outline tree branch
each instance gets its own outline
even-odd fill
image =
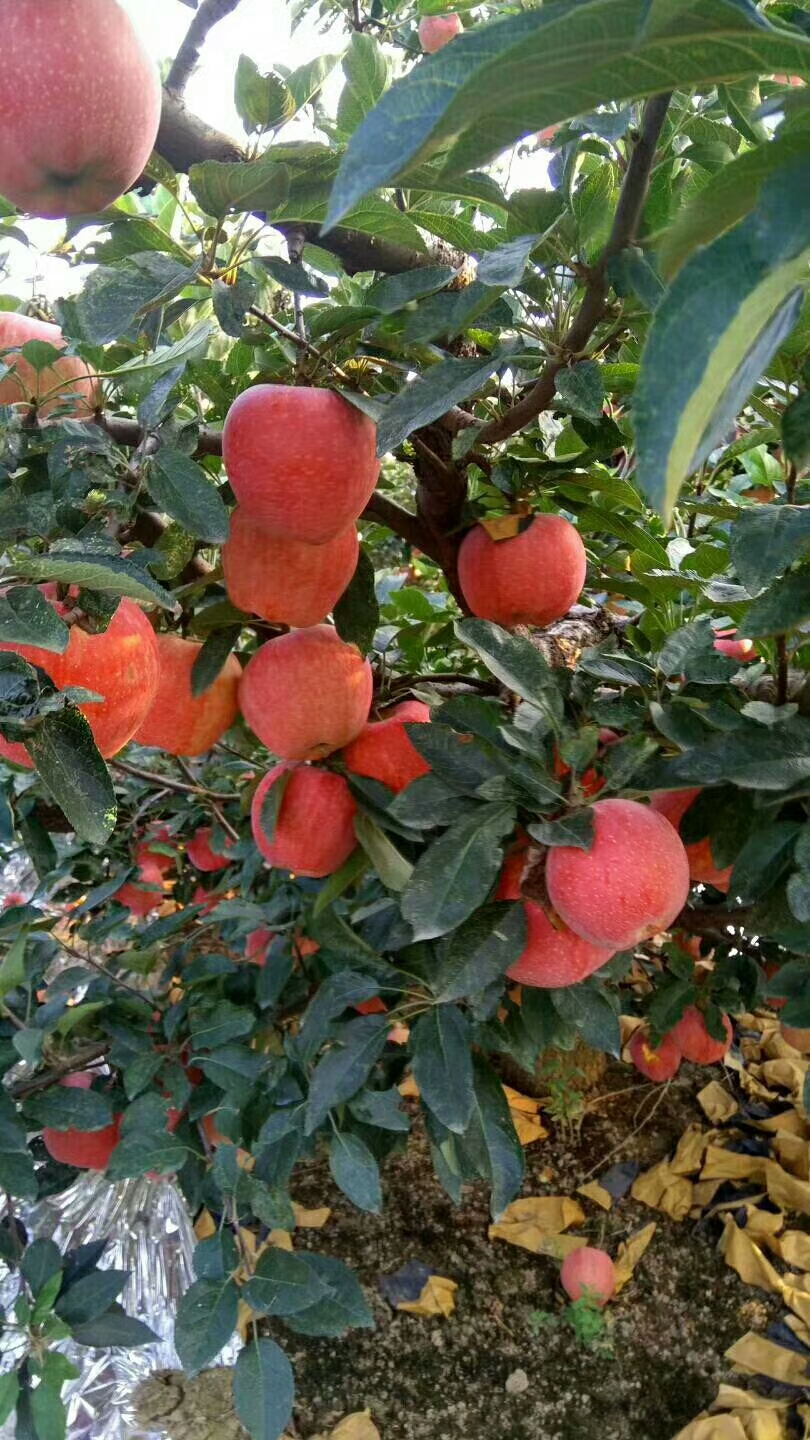
[[[202,0],[169,71],[166,83],[168,88],[178,95],[182,93],[199,61],[201,51],[210,30],[220,21],[237,8],[241,0]]]
[[[646,103],[640,131],[625,174],[610,236],[600,260],[590,271],[582,303],[560,346],[559,354],[548,361],[535,384],[518,403],[500,417],[484,426],[477,439],[478,444],[490,444],[501,441],[518,432],[550,406],[555,393],[557,373],[584,350],[605,312],[608,293],[608,264],[611,258],[633,243],[644,210],[655,152],[671,97],[669,93],[653,97]]]

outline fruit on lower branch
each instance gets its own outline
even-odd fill
[[[747,638],[736,638],[737,634],[736,630],[722,633],[714,640],[714,649],[731,659],[743,663],[748,663],[758,658],[759,653],[753,641]]]
[[[662,1083],[671,1079],[677,1074],[682,1058],[680,1048],[671,1034],[664,1036],[657,1048],[651,1044],[646,1030],[642,1027],[636,1030],[630,1041],[629,1050],[634,1066],[648,1079],[657,1083]]]
[[[372,669],[355,646],[344,643],[332,627],[322,625],[292,632],[266,642],[253,655],[244,672],[240,685],[239,704],[246,723],[269,750],[283,759],[304,761],[323,758],[353,741],[367,721],[372,697]]]
[[[780,1034],[784,1041],[802,1054],[810,1054],[810,1028],[802,1028],[789,1026],[782,1023],[780,1027]]]
[[[165,826],[158,825],[150,827],[142,840],[136,845],[135,856],[137,862],[142,863],[148,860],[153,862],[163,876],[176,867],[177,853],[173,847],[173,854],[167,854],[163,851],[153,847],[159,846],[174,847],[176,842],[169,829]]]
[[[444,15],[433,15],[425,16],[420,20],[418,28],[419,40],[424,52],[430,54],[436,53],[462,32],[463,26],[460,17],[456,12]]]
[[[570,929],[591,943],[619,950],[629,948],[668,928],[685,904],[690,886],[688,859],[680,838],[671,823],[648,807],[629,800],[607,799],[593,804],[594,838],[590,851],[564,846],[549,850],[545,879],[551,904]]]
[[[202,649],[202,644],[163,631],[156,636],[159,664],[157,692],[150,708],[134,737],[138,744],[160,748],[171,755],[194,757],[204,754],[224,735],[234,722],[238,713],[238,689],[243,671],[237,657],[231,654],[212,683],[197,697],[192,692],[192,669]]]
[[[529,899],[524,899],[523,904],[528,926],[527,946],[507,972],[509,978],[529,987],[546,988],[560,988],[578,983],[607,963],[615,951],[595,946],[574,933],[557,917],[553,920],[542,906]],[[516,849],[506,860],[495,899],[515,901],[522,899],[520,882],[524,863],[524,853]]]
[[[594,1247],[584,1246],[566,1255],[561,1268],[560,1278],[563,1289],[574,1302],[585,1298],[602,1308],[612,1297],[616,1289],[616,1274],[612,1259],[604,1250]]]
[[[225,869],[231,862],[227,852],[233,847],[226,841],[217,841],[218,846],[222,845],[222,849],[214,849],[212,841],[213,827],[199,827],[186,846],[187,857],[196,868],[205,873],[212,873]]]
[[[357,845],[354,829],[356,806],[347,783],[342,776],[313,766],[281,764],[273,768],[260,783],[254,795],[251,811],[252,829],[255,843],[269,865],[307,877],[322,878],[340,869]],[[265,804],[272,788],[283,776],[288,776],[272,830],[269,835]]]
[[[276,937],[276,933],[265,927],[259,927],[248,934],[245,944],[245,960],[262,968],[266,965],[267,958],[270,947]]]
[[[693,882],[709,884],[723,893],[728,892],[733,866],[719,869],[714,860],[710,839],[707,835],[702,840],[685,845],[689,864],[690,876]],[[650,799],[650,808],[662,815],[678,830],[687,811],[702,792],[700,786],[684,790],[655,792]]]
[[[458,555],[458,574],[464,598],[474,615],[510,628],[520,624],[545,626],[565,615],[581,594],[586,574],[586,551],[578,531],[568,520],[558,515],[542,514],[536,516],[526,528],[509,538],[494,541],[482,524],[477,525],[463,538]]]
[[[100,211],[114,202],[139,178],[155,144],[161,112],[161,91],[158,73],[123,8],[111,0],[14,0],[3,5],[3,41],[0,50],[0,193],[26,213],[51,219]]]
[[[398,794],[417,778],[430,773],[430,766],[415,747],[405,727],[413,723],[429,723],[431,716],[430,706],[418,701],[406,701],[399,705],[383,720],[368,723],[353,742],[343,751],[343,758],[349,772],[378,780]]]
[[[354,519],[331,539],[319,545],[271,534],[239,505],[231,514],[230,534],[221,551],[224,579],[230,600],[237,608],[273,623],[301,627],[317,626],[331,612],[352,579],[357,565],[359,542]]]
[[[42,1129],[42,1140],[51,1157],[61,1163],[81,1169],[105,1170],[111,1155],[120,1140],[121,1116],[117,1114],[110,1125],[94,1131],[84,1131],[74,1128],[63,1130],[46,1127]],[[67,1088],[89,1089],[95,1076],[90,1072],[80,1072],[62,1077],[59,1084]]]
[[[698,1064],[712,1064],[723,1060],[729,1049],[733,1038],[732,1026],[728,1015],[722,1015],[722,1022],[725,1033],[725,1040],[718,1040],[709,1033],[703,1013],[695,1006],[689,1006],[670,1033],[685,1060]]]
[[[139,863],[137,880],[125,883],[115,894],[116,901],[130,910],[132,914],[143,917],[160,907],[164,899],[163,885],[164,873],[160,867],[154,860],[147,857]]]
[[[61,655],[35,647],[6,642],[0,643],[0,651],[12,651],[45,671],[60,690],[72,685],[82,687],[103,696],[101,703],[89,703],[80,707],[87,718],[99,749],[105,757],[114,756],[132,738],[152,704],[158,685],[158,652],[155,634],[145,614],[133,600],[124,597],[120,603],[106,631],[94,635],[77,625],[72,626],[67,650]],[[31,762],[24,745],[0,739],[0,756],[31,769]]]
[[[257,385],[240,394],[229,409],[223,432],[223,455],[230,484],[245,515],[262,524],[273,535],[320,545],[332,539],[360,516],[375,487],[380,469],[376,454],[376,428],[370,418],[330,390],[276,385]]]
[[[58,326],[17,312],[3,311],[0,315],[0,358],[9,371],[0,381],[0,405],[37,404],[39,420],[45,419],[57,411],[64,417],[81,419],[91,417],[99,400],[99,388],[84,361],[75,356],[66,355],[44,369],[37,370],[22,353],[10,353],[31,341],[45,342],[55,349],[63,350],[67,343]]]

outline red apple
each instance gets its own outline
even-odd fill
[[[684,1059],[696,1064],[711,1064],[723,1060],[732,1042],[733,1034],[731,1023],[727,1015],[721,1016],[726,1038],[722,1041],[717,1040],[709,1033],[703,1013],[695,1006],[689,1006],[670,1033],[671,1037],[677,1045]]]
[[[477,525],[463,538],[458,555],[458,574],[465,601],[474,615],[510,628],[519,624],[545,626],[565,615],[581,594],[586,574],[586,551],[579,533],[567,519],[558,515],[540,514],[524,529],[509,538],[494,540],[483,525]]]
[[[615,1293],[616,1285],[615,1267],[610,1256],[602,1249],[586,1246],[571,1252],[563,1261],[560,1278],[563,1288],[573,1301],[588,1298],[600,1307],[604,1306]]]
[[[346,781],[340,775],[311,766],[280,764],[268,773],[257,788],[252,803],[251,818],[254,841],[269,865],[305,876],[322,878],[340,869],[356,846],[354,827],[356,806]],[[280,804],[272,836],[267,836],[263,814],[265,800],[271,788],[286,772],[289,776]]]
[[[665,1035],[657,1048],[650,1044],[646,1031],[641,1028],[636,1030],[630,1041],[629,1050],[634,1066],[648,1079],[657,1083],[662,1083],[671,1079],[677,1074],[682,1058],[678,1044],[671,1034]]]
[[[375,487],[380,467],[376,455],[376,426],[354,406],[330,390],[276,385],[256,385],[239,395],[228,412],[223,433],[223,453],[229,481],[245,516],[258,521],[271,535],[320,545],[333,539],[361,514]]]
[[[138,179],[155,144],[161,112],[161,91],[158,73],[123,8],[111,0],[14,0],[3,5],[3,28],[0,52],[0,193],[26,213],[51,218],[98,211],[112,204]]]
[[[116,1115],[111,1124],[96,1131],[84,1131],[74,1128],[59,1130],[44,1126],[42,1133],[42,1139],[50,1155],[61,1163],[81,1169],[105,1170],[111,1155],[120,1140],[121,1115]],[[62,1077],[58,1083],[67,1088],[89,1089],[94,1078],[93,1072],[79,1072]]]
[[[232,848],[232,844],[223,841],[223,850],[214,850],[211,841],[213,827],[199,827],[187,844],[186,851],[188,858],[197,869],[205,873],[213,873],[227,868],[231,862],[227,852]]]
[[[93,379],[85,362],[74,356],[66,356],[45,369],[37,371],[22,353],[2,353],[18,350],[29,341],[42,341],[59,350],[65,349],[67,342],[58,326],[16,312],[0,311],[0,360],[11,370],[0,382],[0,405],[37,404],[39,419],[45,419],[57,411],[71,418],[90,418],[99,402],[98,383]]]
[[[281,759],[310,760],[323,758],[354,740],[367,720],[372,698],[372,668],[356,647],[342,641],[333,627],[322,625],[292,632],[268,641],[254,653],[244,672],[240,687],[239,702],[245,721],[267,748]]]
[[[192,669],[202,649],[202,644],[162,631],[156,637],[159,661],[159,676],[157,692],[150,708],[134,737],[138,744],[159,748],[172,755],[194,757],[204,754],[224,735],[234,722],[238,713],[238,689],[242,673],[241,665],[235,655],[231,654],[211,684],[197,697],[192,692]]]
[[[464,30],[460,16],[456,12],[444,15],[432,15],[423,17],[419,22],[418,31],[420,43],[424,52],[430,54],[436,53]]]
[[[404,789],[416,779],[429,773],[430,766],[413,744],[405,727],[412,723],[428,723],[431,717],[430,706],[418,701],[407,701],[397,706],[384,720],[368,723],[353,742],[344,749],[343,758],[349,772],[378,780],[397,793]]]
[[[230,534],[222,549],[223,575],[230,599],[236,608],[259,616],[272,623],[301,627],[316,626],[330,613],[352,579],[357,565],[359,542],[354,520],[330,540],[318,545],[275,535],[267,531],[240,506],[231,513]]]

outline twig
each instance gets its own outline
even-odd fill
[[[103,1058],[108,1052],[110,1042],[103,1042],[76,1053],[62,1063],[54,1063],[48,1070],[33,1078],[19,1082],[10,1088],[10,1093],[14,1099],[24,1099],[29,1095],[48,1088],[65,1075],[79,1071],[95,1061]]]
[[[652,97],[645,106],[641,127],[623,182],[610,236],[600,260],[589,272],[582,303],[560,346],[558,354],[546,364],[535,384],[519,402],[499,418],[486,424],[477,437],[477,445],[501,441],[516,433],[549,407],[556,391],[556,377],[569,361],[582,353],[606,311],[608,288],[608,261],[634,241],[643,212],[656,148],[671,96],[667,93]]]
[[[222,828],[234,842],[238,842],[240,838],[238,831],[228,821],[214,799],[211,792],[207,792],[210,806]],[[178,766],[189,782],[193,784],[197,782],[192,771],[183,758],[176,756]],[[235,797],[225,797],[231,799]]]
[[[214,26],[237,8],[241,0],[202,0],[170,69],[165,86],[176,95],[181,95],[197,66],[204,43],[210,31]]]
[[[788,699],[789,667],[787,639],[783,633],[776,638],[777,666],[776,689],[776,703],[780,706],[785,705]]]
[[[221,792],[211,791],[196,783],[188,784],[167,776],[135,766],[130,763],[116,759],[109,762],[111,767],[131,776],[180,793],[191,793],[199,795],[210,800],[226,802],[235,799],[234,795]]]
[[[672,1083],[671,1079],[663,1085],[652,1107],[644,1119],[635,1124],[630,1133],[623,1138],[582,1177],[583,1183],[599,1172],[610,1161],[624,1150],[649,1123],[664,1099],[667,1095]]]
[[[315,358],[319,364],[323,365],[343,383],[348,384],[350,379],[341,368],[336,365],[321,351],[307,340],[305,336],[283,325],[272,316],[255,306],[250,306],[248,313],[260,320],[277,333]]]
[[[147,1005],[152,1003],[149,994],[136,988],[120,978],[101,962],[94,959],[89,953],[83,953],[67,942],[57,936],[58,942],[63,949],[78,961],[89,966],[107,979],[113,984],[118,986],[126,991],[139,1001]]]

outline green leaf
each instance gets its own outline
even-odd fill
[[[805,571],[784,575],[778,580],[748,608],[741,622],[745,635],[751,638],[780,635],[803,626],[810,618],[810,573]]]
[[[181,370],[190,362],[204,359],[213,329],[210,321],[201,321],[172,345],[168,345],[126,361],[107,373],[110,378],[132,382],[143,394],[162,376],[176,370]]]
[[[382,1194],[379,1167],[374,1156],[368,1147],[357,1135],[343,1131],[336,1131],[332,1136],[329,1149],[329,1167],[333,1180],[352,1203],[360,1209],[372,1213],[380,1213],[382,1206]]]
[[[525,234],[513,240],[508,241],[487,253],[478,263],[476,274],[479,281],[484,285],[496,287],[516,287],[522,279],[533,248],[541,242],[544,236],[540,234]]]
[[[356,1119],[367,1125],[381,1129],[397,1132],[410,1132],[410,1122],[408,1116],[401,1108],[401,1097],[397,1088],[393,1087],[383,1091],[368,1089],[362,1091],[349,1102],[349,1110]]]
[[[162,447],[149,463],[149,488],[158,506],[175,520],[191,535],[214,544],[220,544],[227,540],[229,533],[229,519],[228,512],[214,483],[202,468],[182,452]]]
[[[27,747],[39,775],[80,839],[92,845],[103,845],[114,831],[117,815],[117,806],[114,789],[107,768],[97,749],[89,724],[80,711],[73,707],[47,714],[27,738]]]
[[[605,392],[601,366],[593,361],[582,361],[559,371],[556,378],[556,392],[571,414],[583,416],[597,424],[601,418],[604,406]]]
[[[806,391],[788,405],[782,417],[782,444],[786,459],[794,465],[799,473],[810,468],[810,392]],[[810,132],[807,133],[810,140]]]
[[[51,1279],[60,1274],[62,1266],[62,1255],[57,1245],[50,1239],[41,1238],[35,1240],[27,1247],[20,1262],[20,1269],[34,1297],[38,1297]]]
[[[235,105],[247,133],[275,128],[294,116],[297,107],[294,98],[282,77],[274,73],[262,74],[254,61],[249,56],[243,54],[239,58],[236,71],[234,93]]]
[[[351,581],[334,607],[334,622],[339,636],[347,643],[356,645],[364,655],[371,649],[379,622],[379,605],[376,598],[374,565],[365,548],[361,547],[359,551],[357,565]]]
[[[239,1288],[231,1278],[195,1280],[180,1300],[177,1310],[174,1336],[175,1344],[183,1369],[193,1374],[211,1363],[231,1338],[236,1327],[238,1315]]]
[[[492,804],[480,806],[477,812],[454,823],[421,854],[402,898],[402,915],[413,928],[415,940],[433,939],[455,929],[485,901],[499,872],[502,861],[502,839],[514,828],[515,816],[511,806]]]
[[[365,295],[366,303],[386,315],[394,314],[410,305],[414,301],[443,289],[456,275],[455,268],[448,266],[428,266],[386,276],[371,286]]]
[[[542,708],[545,694],[556,687],[553,672],[542,654],[524,637],[514,635],[492,622],[478,619],[468,619],[456,623],[455,629],[459,640],[477,653],[490,672],[511,690]]]
[[[618,1016],[605,996],[598,991],[584,984],[577,984],[566,988],[552,991],[552,997],[556,1008],[562,1019],[578,1029],[587,1045],[619,1058],[621,1050],[621,1029]]]
[[[658,255],[663,275],[672,278],[695,249],[710,243],[745,217],[757,205],[763,184],[769,175],[786,163],[806,156],[810,147],[810,135],[807,130],[776,137],[754,149],[745,151],[726,164],[679,210],[673,223],[667,227],[660,240]]]
[[[240,1262],[239,1254],[233,1234],[227,1229],[221,1229],[215,1234],[201,1241],[195,1245],[192,1258],[196,1278],[220,1280],[237,1270]]]
[[[104,345],[117,340],[131,328],[140,316],[172,299],[197,279],[197,270],[173,256],[151,250],[129,257],[118,264],[98,267],[91,271],[83,290],[73,299],[62,302],[64,323],[67,333],[95,345]],[[167,238],[164,243],[168,249],[171,243]]]
[[[412,876],[414,867],[400,852],[389,838],[370,816],[361,811],[355,816],[354,829],[358,840],[383,884],[389,889],[398,893],[405,890]]]
[[[53,607],[36,587],[9,587],[0,598],[0,641],[14,644],[33,645],[51,652],[61,654],[66,650],[70,636],[69,629]]]
[[[731,528],[730,537],[731,558],[739,579],[752,596],[780,575],[793,563],[810,549],[810,508],[793,505],[773,505],[755,505],[744,512]]]
[[[261,256],[255,258],[278,284],[295,294],[323,297],[329,294],[328,283],[300,262],[292,263],[277,256]]]
[[[273,1340],[254,1337],[238,1354],[233,1381],[234,1406],[238,1417],[253,1440],[277,1440],[284,1432],[291,1417],[294,1397],[294,1379],[291,1364],[284,1351]]]
[[[669,635],[658,657],[658,667],[664,675],[669,677],[682,674],[693,683],[726,683],[738,667],[737,663],[714,649],[714,636],[709,617],[704,616],[680,628]]]
[[[685,89],[769,73],[807,73],[810,40],[770,25],[747,0],[707,0],[685,9],[654,34],[647,31],[648,0],[563,0],[555,5],[475,26],[436,54],[422,60],[384,96],[351,139],[334,186],[327,225],[337,224],[362,196],[405,175],[409,166],[447,149],[442,170],[456,174],[485,163],[521,138],[590,109],[594,102],[626,101],[673,89]]]
[[[473,1106],[469,1133],[463,1137],[462,1149],[473,1154],[478,1171],[491,1184],[491,1210],[494,1218],[498,1217],[519,1192],[524,1176],[524,1156],[500,1079],[481,1058],[475,1056]]]
[[[26,978],[25,959],[27,936],[24,932],[13,943],[7,951],[0,965],[0,999],[4,998],[8,993],[24,983]]]
[[[132,1348],[156,1342],[159,1338],[149,1326],[135,1317],[129,1316],[119,1304],[114,1304],[99,1317],[93,1320],[74,1325],[72,1329],[72,1338],[75,1342],[93,1348],[106,1349],[111,1347]]]
[[[439,1002],[448,1002],[477,994],[501,978],[522,953],[527,944],[527,920],[523,904],[491,903],[478,910],[449,936],[446,952],[441,966],[430,982]]]
[[[413,430],[423,427],[478,390],[506,361],[505,357],[500,359],[488,357],[483,359],[448,359],[430,367],[402,390],[386,405],[378,427],[378,454],[383,455],[396,449]]]
[[[159,1174],[173,1173],[181,1168],[187,1156],[186,1147],[180,1139],[168,1131],[168,1102],[154,1093],[148,1093],[135,1100],[124,1113],[121,1137],[110,1158],[106,1172],[111,1181],[141,1176],[151,1170]]]
[[[698,252],[685,264],[655,314],[642,359],[642,368],[634,399],[634,416],[639,457],[638,479],[651,504],[668,518],[684,479],[698,467],[724,435],[772,357],[794,327],[801,308],[801,284],[806,280],[810,243],[810,163],[788,165],[765,181],[757,208],[735,228]]]
[[[190,1012],[190,1028],[195,1049],[215,1050],[231,1041],[251,1033],[255,1024],[254,1011],[245,1006],[239,1007],[226,999],[214,1002],[192,1006]]]
[[[318,56],[295,69],[286,78],[287,86],[295,101],[296,110],[300,110],[304,105],[308,103],[319,90],[340,59],[340,54],[329,54]]]
[[[411,1039],[412,1070],[424,1103],[449,1131],[460,1134],[467,1130],[473,1106],[472,1035],[469,1022],[456,1005],[435,1005],[419,1018],[413,1028]]]
[[[369,32],[354,32],[342,62],[342,67],[346,82],[339,101],[337,115],[338,129],[345,133],[351,134],[384,94],[389,80],[389,63],[379,43]]]
[[[589,851],[592,847],[594,835],[592,808],[588,807],[576,810],[572,810],[560,819],[549,821],[538,821],[528,827],[530,835],[542,845],[551,846],[566,846]]]
[[[307,1308],[317,1302],[325,1293],[325,1288],[302,1256],[273,1247],[264,1251],[257,1263],[255,1271],[243,1288],[243,1297],[259,1314],[285,1317]]]
[[[333,1046],[321,1058],[312,1075],[307,1103],[305,1134],[312,1134],[322,1123],[332,1108],[352,1098],[365,1083],[385,1045],[390,1022],[385,1014],[358,1017],[342,1026],[336,1031]]]
[[[273,214],[284,204],[290,189],[290,174],[286,166],[277,159],[276,147],[271,147],[256,160],[245,162],[226,162],[209,160],[191,166],[189,170],[189,184],[195,199],[205,213],[222,219],[230,212],[258,211]]]
[[[801,825],[793,821],[779,821],[758,827],[743,846],[735,860],[728,893],[746,904],[756,901],[775,885],[790,865]]]
[[[695,746],[672,762],[669,771],[674,785],[733,783],[744,789],[776,791],[788,788],[810,778],[810,721],[800,716],[794,716],[789,721],[767,728],[751,723],[739,726],[733,731],[720,734],[705,744]]]
[[[19,1379],[16,1371],[10,1371],[0,1377],[0,1425],[5,1425],[15,1408],[20,1391]]]
[[[231,284],[219,278],[214,281],[212,293],[214,311],[221,327],[229,335],[236,338],[242,337],[248,310],[255,302],[258,292],[257,282],[246,271],[241,270]]]
[[[25,1103],[25,1112],[36,1126],[64,1130],[72,1128],[83,1131],[96,1131],[104,1128],[112,1123],[113,1115],[112,1104],[107,1096],[97,1091],[55,1085],[47,1090],[29,1097]]]
[[[199,697],[213,684],[238,641],[242,630],[242,625],[234,625],[211,631],[194,662],[191,674],[192,696]]]
[[[61,1387],[42,1382],[31,1393],[30,1401],[32,1416],[38,1440],[64,1440],[67,1433],[67,1412],[60,1393]]]
[[[374,1321],[355,1274],[339,1260],[318,1254],[306,1254],[302,1256],[325,1288],[326,1294],[308,1309],[287,1318],[287,1326],[297,1333],[313,1336],[341,1336],[350,1328],[374,1328]]]
[[[147,605],[159,605],[166,610],[174,611],[177,605],[172,596],[135,562],[118,556],[85,551],[55,548],[45,555],[22,555],[15,557],[14,567],[16,572],[34,580],[55,580],[108,594],[136,599]]]
[[[59,1298],[55,1306],[55,1313],[71,1327],[94,1320],[105,1313],[118,1298],[127,1282],[129,1271],[107,1269],[94,1271],[77,1279]]]

